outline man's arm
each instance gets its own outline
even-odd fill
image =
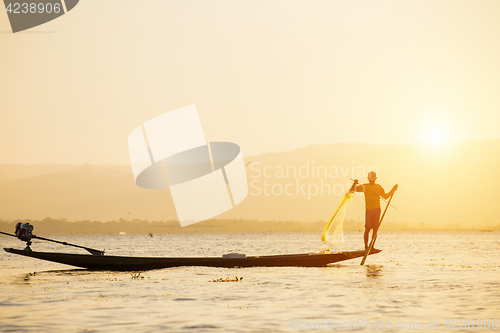
[[[358,180],[356,179],[355,179],[350,189],[349,188],[349,192],[354,192],[357,184],[358,184]]]
[[[349,192],[364,192],[364,185],[358,185],[359,183],[357,179],[355,180],[354,180],[353,184],[350,189]]]
[[[385,193],[385,190],[381,187],[380,186],[381,190],[380,196],[385,199],[387,199],[393,195],[394,193],[398,188],[398,184],[395,184],[392,189],[387,193]]]

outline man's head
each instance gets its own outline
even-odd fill
[[[369,182],[373,184],[373,182],[374,184],[377,178],[376,172],[372,171],[371,170],[368,174],[367,179],[368,177]]]

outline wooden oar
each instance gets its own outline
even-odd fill
[[[379,225],[376,232],[374,230],[372,237],[372,239],[368,247],[365,251],[365,253],[360,265],[364,265],[365,262],[368,255],[371,251],[375,243],[378,233],[380,226],[388,208],[392,199],[394,192],[393,193],[389,199],[389,200],[384,211],[379,223]]]
[[[68,246],[71,246],[84,249],[91,253],[93,255],[101,256],[104,255],[104,251],[102,251],[86,247],[68,243],[45,238],[34,235],[32,235],[31,239],[38,239],[56,243]],[[0,232],[0,234],[2,234],[18,238],[16,235],[11,234],[3,232]]]

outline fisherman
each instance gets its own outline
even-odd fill
[[[364,237],[365,251],[368,247],[368,242],[370,230],[373,229],[372,238],[376,235],[380,224],[381,207],[380,206],[380,197],[387,199],[393,195],[398,188],[398,184],[394,185],[390,192],[386,193],[380,184],[375,183],[377,176],[374,171],[370,171],[367,177],[370,183],[359,184],[357,179],[355,179],[353,184],[349,191],[352,192],[363,192],[365,196],[366,213],[365,216],[365,228]]]

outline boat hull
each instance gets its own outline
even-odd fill
[[[364,250],[343,252],[328,254],[298,254],[282,255],[260,256],[253,256],[242,258],[202,257],[145,257],[101,256],[62,253],[44,252],[39,252],[27,250],[21,250],[10,248],[3,248],[6,252],[33,258],[94,270],[121,271],[140,271],[175,267],[188,266],[225,267],[225,268],[244,267],[323,267],[329,264],[364,256]],[[380,252],[380,250],[372,250],[370,254],[375,254]]]

